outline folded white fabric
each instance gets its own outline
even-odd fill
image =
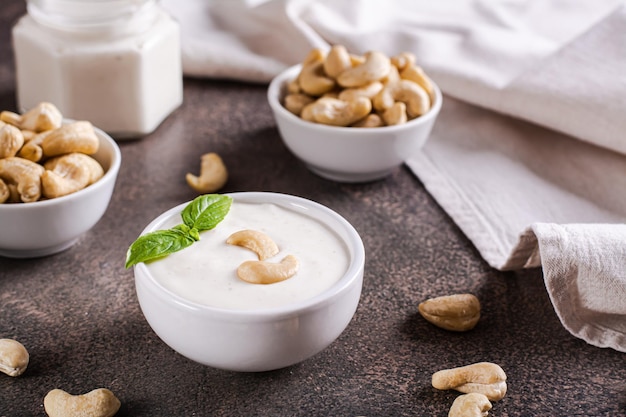
[[[408,50],[415,52],[421,65],[439,85],[447,97],[431,138],[422,151],[408,157],[407,164],[493,267],[503,270],[542,266],[547,289],[560,320],[571,333],[592,344],[626,352],[626,174],[626,49],[626,7],[623,0],[470,1],[378,0],[187,0],[183,2],[163,0],[161,4],[181,22],[184,72],[188,76],[228,78],[265,83],[285,67],[300,62],[311,48],[341,43],[356,54],[377,49],[389,55]]]

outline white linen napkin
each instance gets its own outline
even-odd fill
[[[181,22],[183,67],[187,76],[225,78],[265,83],[287,66],[300,62],[311,48],[342,44],[355,54],[377,49],[389,55],[404,51],[415,51],[420,64],[441,87],[446,99],[432,136],[423,149],[406,159],[409,167],[493,267],[502,270],[541,266],[549,295],[562,323],[572,334],[592,344],[626,352],[626,225],[626,93],[626,6],[623,0],[547,0],[539,2],[530,0],[497,1],[489,0],[432,2],[424,0],[398,0],[381,2],[376,0],[188,0],[181,2],[162,0],[163,6]]]

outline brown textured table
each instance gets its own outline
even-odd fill
[[[571,336],[561,325],[546,294],[540,270],[504,273],[492,270],[405,166],[383,181],[357,185],[337,184],[312,175],[282,144],[265,97],[266,86],[211,80],[185,79],[184,104],[151,135],[138,141],[120,143],[123,161],[113,199],[103,219],[70,250],[53,256],[29,260],[0,259],[0,336],[19,340],[30,350],[31,362],[25,374],[14,379],[0,373],[0,416],[44,416],[43,397],[54,387],[76,394],[100,387],[110,388],[123,403],[117,416],[445,416],[457,393],[436,391],[430,384],[431,374],[437,370],[486,360],[500,364],[508,375],[509,392],[492,409],[493,416],[626,416],[626,357],[621,352],[593,347]],[[318,356],[286,369],[259,374],[233,373],[198,365],[171,350],[152,332],[138,307],[131,270],[124,270],[125,250],[150,220],[163,211],[194,197],[184,180],[185,172],[198,170],[201,153],[217,151],[230,169],[231,177],[224,191],[272,191],[298,195],[327,205],[347,218],[362,235],[366,251],[365,279],[360,305],[351,324],[338,340]],[[464,334],[451,333],[428,324],[417,312],[417,304],[430,296],[471,291],[481,299],[484,315],[475,330]],[[15,82],[9,29],[26,8],[21,0],[3,0],[0,10],[0,108],[15,110]]]

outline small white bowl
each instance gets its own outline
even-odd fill
[[[356,231],[343,217],[326,207],[309,200],[289,195],[265,192],[245,192],[229,194],[235,203],[271,203],[307,216],[331,228],[345,245],[349,257],[347,269],[342,277],[328,289],[317,295],[284,306],[243,310],[230,308],[217,308],[190,301],[167,289],[152,275],[148,267],[142,262],[134,266],[136,290],[141,309],[150,326],[165,343],[182,355],[201,364],[226,370],[244,372],[258,372],[279,369],[298,363],[314,356],[335,341],[349,324],[355,312],[360,298],[364,269],[364,248],[360,237]],[[159,216],[146,227],[143,234],[157,230],[173,216],[178,216],[187,203],[173,208]]]
[[[51,255],[68,249],[78,240],[80,236],[92,228],[102,217],[109,205],[121,163],[121,152],[115,141],[101,129],[95,129],[99,142],[99,150],[92,156],[103,166],[105,173],[101,179],[86,188],[62,197],[28,203],[0,204],[0,222],[2,229],[0,236],[0,256],[15,258],[31,258]]]
[[[425,144],[428,138],[442,105],[442,95],[438,86],[433,83],[435,95],[431,109],[426,114],[401,125],[372,128],[336,127],[306,121],[288,111],[282,104],[286,91],[286,84],[297,76],[302,65],[297,65],[287,69],[275,77],[270,83],[267,94],[268,100],[275,117],[280,134],[285,144],[291,152],[306,164],[311,171],[325,178],[340,182],[363,182],[381,179],[388,175]]]

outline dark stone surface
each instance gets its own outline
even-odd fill
[[[31,362],[26,374],[14,379],[0,373],[0,416],[44,416],[43,397],[55,387],[79,395],[101,386],[111,389],[123,403],[118,416],[446,416],[456,393],[433,390],[429,379],[436,370],[487,360],[502,365],[508,376],[509,391],[504,399],[494,404],[491,416],[626,416],[626,364],[624,355],[609,349],[599,349],[571,336],[561,325],[546,294],[540,270],[502,273],[491,269],[406,167],[382,181],[357,185],[338,184],[316,177],[288,152],[279,137],[265,97],[265,86],[210,80],[185,79],[184,104],[155,133],[139,141],[121,143],[123,163],[113,199],[104,218],[71,249],[55,256],[30,260],[0,259],[0,337],[18,339],[30,350]],[[362,235],[367,253],[363,293],[357,313],[344,334],[326,350],[310,360],[286,369],[260,374],[231,373],[199,365],[175,353],[153,334],[137,305],[132,272],[123,268],[126,249],[150,220],[163,211],[195,196],[185,183],[184,173],[198,171],[200,154],[210,151],[219,152],[232,173],[224,192],[261,190],[295,194],[323,203],[346,217]],[[428,297],[459,292],[473,292],[483,304],[483,318],[473,331],[463,334],[450,333],[426,323],[417,312],[417,304]],[[15,89],[10,27],[24,11],[23,1],[4,0],[0,9],[0,109],[15,110]]]

